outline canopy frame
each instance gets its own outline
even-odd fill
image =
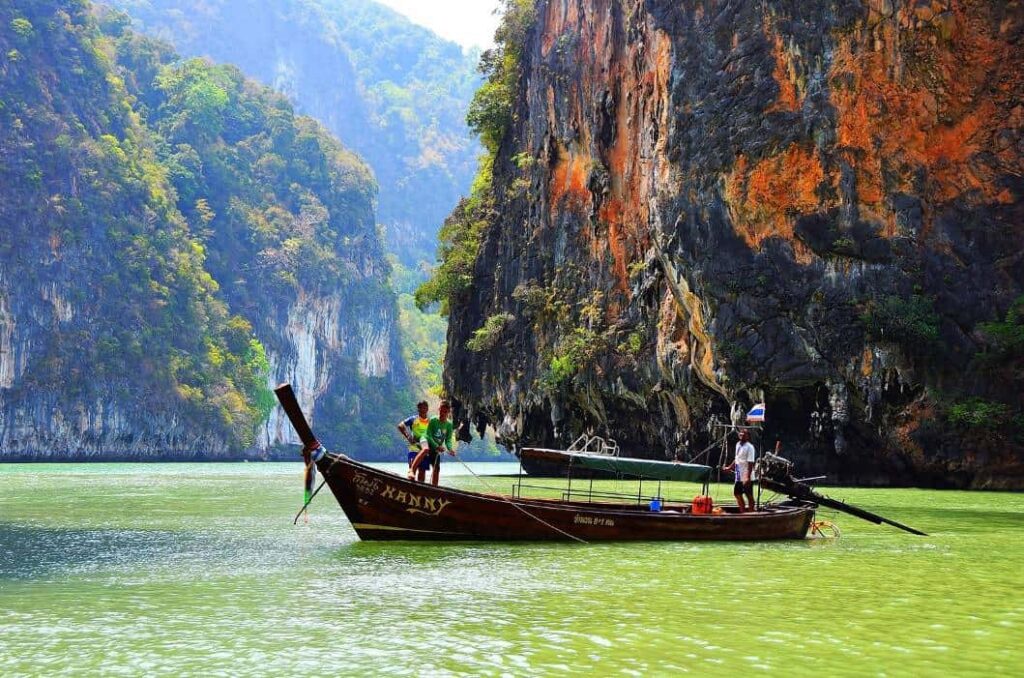
[[[518,481],[513,490],[513,496],[519,496],[523,488],[543,489],[550,490],[555,488],[523,484],[522,459],[528,457],[556,462],[567,467],[567,485],[561,496],[564,501],[572,501],[575,496],[592,503],[595,497],[601,499],[620,499],[634,501],[639,505],[648,499],[668,503],[662,492],[662,481],[670,481],[700,483],[702,494],[707,494],[712,474],[712,467],[704,465],[634,458],[583,451],[536,448],[520,448],[520,469]],[[594,491],[593,484],[594,476],[590,475],[587,490],[573,491],[573,470],[592,471],[611,473],[618,479],[628,479],[637,481],[637,492],[628,494],[619,492]],[[654,496],[645,497],[643,486],[644,480],[657,482],[657,489]]]

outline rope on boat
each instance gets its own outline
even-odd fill
[[[321,445],[324,453],[322,456],[326,456],[331,458],[331,462],[325,471],[321,473],[323,479],[320,484],[310,496],[296,515],[293,521],[293,526],[297,524],[298,520],[307,509],[319,492],[327,482],[327,473],[340,457],[332,455]],[[312,458],[309,464],[306,468],[308,470],[309,466],[314,466],[319,457]]]
[[[837,539],[841,537],[841,532],[838,526],[833,522],[825,520],[812,522],[809,531],[812,537]]]
[[[313,495],[307,488],[304,493],[305,497],[305,503],[296,516],[293,525],[296,525],[299,517],[305,514],[307,524],[308,522],[309,516],[307,508],[309,505]],[[304,486],[306,485],[306,481],[309,477],[309,472],[311,468],[314,468],[314,463],[311,458],[308,463],[305,464],[303,471]]]
[[[718,461],[715,466],[716,476],[715,488],[711,493],[716,503],[720,503],[721,481],[722,469],[728,453],[728,430],[722,437]],[[718,445],[717,440],[713,445]]]
[[[326,479],[324,479],[317,488],[311,495],[309,499],[305,502],[303,506],[296,515],[293,521],[293,525],[297,525],[298,520],[308,508],[312,501],[326,483]]]
[[[498,498],[507,502],[529,517],[559,533],[571,539],[583,544],[588,544],[585,540],[579,537],[559,528],[531,513],[521,506],[498,492],[470,468],[468,464],[457,455],[453,455],[469,472],[473,476],[492,492]]]
[[[719,442],[716,440],[709,445],[700,452],[693,456],[687,463],[695,464],[700,463],[701,459],[709,453],[713,449],[719,445]]]

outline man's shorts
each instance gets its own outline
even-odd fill
[[[734,484],[734,495],[744,494],[745,493],[752,492],[752,481],[736,481]]]
[[[428,470],[431,464],[430,457],[429,453],[424,456],[419,465],[419,469],[424,471]],[[408,453],[408,461],[407,463],[411,466],[414,460],[418,453],[418,451],[413,451],[411,449]]]

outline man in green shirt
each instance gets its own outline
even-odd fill
[[[450,418],[451,408],[448,401],[442,401],[439,406],[438,415],[430,419],[426,432],[421,441],[421,450],[410,465],[409,476],[410,481],[415,478],[415,470],[424,459],[428,459],[432,469],[431,482],[436,486],[439,482],[440,452],[446,452],[455,457],[454,431],[452,422]]]

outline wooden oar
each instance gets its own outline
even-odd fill
[[[792,464],[778,456],[781,449],[781,441],[777,441],[774,455],[767,455],[768,460],[773,457],[778,461],[784,464],[784,474],[774,476],[761,474],[760,481],[762,486],[781,494],[785,494],[794,499],[812,502],[853,516],[875,524],[886,524],[915,535],[922,536],[929,536],[925,533],[917,529],[821,494],[802,481],[792,477]]]

